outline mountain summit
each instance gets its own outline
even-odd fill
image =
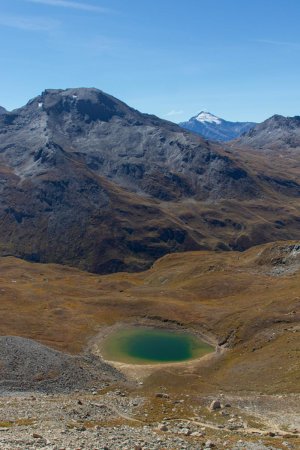
[[[193,118],[192,118],[201,123],[213,123],[220,124],[222,121],[223,120],[214,115],[208,112],[203,111],[198,114],[198,115]]]
[[[238,192],[243,198],[252,192],[253,183],[247,179],[246,173],[229,157],[199,137],[184,131],[179,126],[151,115],[141,113],[115,98],[93,87],[62,90],[47,90],[18,110],[2,115],[0,119],[0,148],[4,158],[21,178],[35,177],[45,173],[45,169],[58,171],[66,164],[70,165],[70,158],[75,162],[83,164],[97,176],[103,176],[129,191],[154,197],[160,200],[169,201],[192,195],[200,199],[214,199],[235,196]],[[237,190],[235,185],[243,180],[243,184],[248,183],[242,190]]]
[[[243,167],[221,149],[174,124],[137,111],[119,100],[97,89],[78,88],[63,90],[46,90],[23,107],[0,116],[0,193],[0,255],[10,254],[34,261],[64,263],[97,272],[110,272],[118,270],[137,270],[147,267],[157,258],[168,252],[201,248],[203,236],[195,226],[195,231],[171,211],[173,203],[176,211],[178,201],[191,198],[197,201],[215,201],[228,198],[248,199],[258,196],[259,189],[256,183]]]
[[[120,271],[135,271],[147,268],[158,258],[170,252],[201,249],[245,249],[254,244],[281,238],[300,238],[299,226],[294,207],[291,214],[286,208],[284,214],[286,224],[275,229],[272,224],[282,205],[298,195],[297,185],[288,182],[281,184],[279,193],[269,186],[269,179],[258,177],[256,165],[249,169],[243,154],[236,154],[228,147],[207,141],[175,124],[135,110],[119,100],[97,89],[76,88],[64,90],[47,90],[21,108],[0,115],[0,255],[12,255],[33,261],[62,263],[101,273]],[[206,120],[217,120],[206,114]]]
[[[202,136],[203,138],[216,141],[229,141],[238,137],[243,133],[246,132],[255,126],[255,123],[249,122],[233,122],[227,121],[216,116],[210,113],[205,111],[201,111],[200,113],[192,117],[189,121],[185,122],[179,123],[180,126],[190,131],[192,131]]]
[[[300,116],[288,117],[277,114],[259,124],[243,135],[235,141],[236,144],[262,150],[276,150],[280,151],[285,150],[300,149]]]
[[[0,107],[0,115],[5,114],[7,112],[5,108],[1,106]]]

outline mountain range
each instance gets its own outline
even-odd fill
[[[279,115],[275,115],[262,123],[257,125],[248,132],[238,138],[236,142],[237,143],[243,146],[247,146],[255,149],[264,150],[278,150],[283,151],[295,149],[300,149],[300,116],[290,117],[286,117]]]
[[[1,298],[0,381],[1,443],[7,448],[58,448],[77,448],[79,435],[82,448],[142,448],[155,448],[162,443],[165,448],[252,448],[300,448],[299,417],[299,395],[300,183],[299,118],[273,117],[229,142],[210,141],[177,125],[140,112],[100,90],[79,88],[63,90],[47,90],[21,108],[0,114],[0,284]],[[125,360],[127,332],[139,332],[138,345],[144,346],[143,333],[176,333],[175,348],[155,339],[150,349],[162,349],[164,358],[132,360],[130,350]],[[177,352],[183,337],[210,348],[211,353],[190,355],[179,361]],[[109,341],[120,348],[120,358],[104,351]]]
[[[224,142],[232,140],[238,137],[253,128],[256,124],[252,122],[235,122],[227,121],[216,116],[208,112],[203,111],[186,121],[178,124],[183,128],[198,134],[204,138],[210,140]]]
[[[47,90],[21,108],[0,116],[0,256],[12,255],[32,261],[61,263],[100,273],[141,270],[147,268],[158,258],[170,252],[205,249],[220,250],[243,250],[253,245],[274,240],[300,238],[299,222],[300,208],[299,152],[294,156],[291,164],[274,153],[271,158],[266,155],[256,155],[257,151],[249,142],[253,130],[244,136],[247,145],[238,140],[228,144],[210,142],[171,123],[150,115],[140,113],[119,100],[97,89],[78,88],[63,90]]]

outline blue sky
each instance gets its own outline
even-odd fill
[[[0,65],[0,105],[10,109],[21,106],[46,88],[87,87],[97,87],[119,98],[135,108],[176,122],[187,119],[201,110],[207,110],[228,120],[246,120],[261,121],[276,113],[293,116],[300,115],[300,0],[185,0],[64,0],[0,0]]]

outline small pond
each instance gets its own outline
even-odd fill
[[[184,333],[156,329],[133,327],[120,330],[113,333],[108,336],[103,343],[102,352],[105,359],[115,361],[137,364],[178,362],[198,358],[206,354],[214,351],[214,348],[193,335]]]

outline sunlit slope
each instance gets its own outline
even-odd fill
[[[285,146],[274,152],[250,147],[248,140],[221,144],[210,142],[171,123],[150,115],[140,113],[117,99],[96,89],[47,90],[18,110],[0,115],[0,256],[16,256],[34,262],[63,264],[101,274],[125,271],[134,272],[148,269],[154,261],[166,254],[179,251],[206,250],[244,250],[254,245],[285,239],[300,239],[299,217],[300,213],[299,194],[300,152],[285,140]],[[263,129],[271,141],[277,136],[273,125],[270,131]]]
[[[299,391],[299,333],[300,275],[299,266],[300,248],[298,243],[290,241],[259,246],[242,253],[191,252],[166,256],[156,262],[150,270],[137,274],[121,273],[103,276],[94,275],[63,266],[34,264],[10,257],[0,259],[1,316],[1,334],[29,337],[58,349],[74,353],[82,351],[103,325],[111,325],[118,322],[132,323],[149,322],[176,324],[180,328],[197,331],[227,349],[223,356],[200,369],[201,375],[209,374],[209,383],[227,388],[255,389]]]

